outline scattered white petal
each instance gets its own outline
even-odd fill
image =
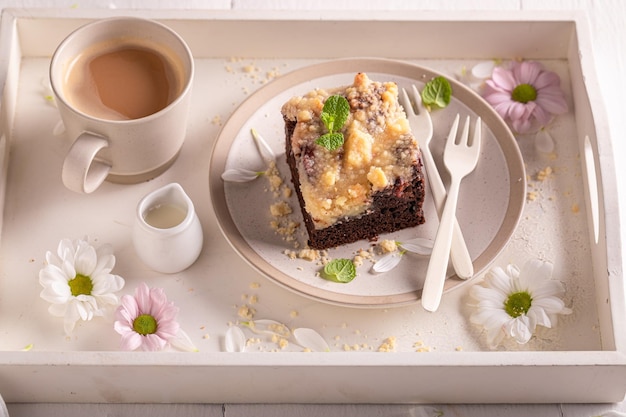
[[[43,92],[44,100],[51,105],[55,107],[56,107],[56,102],[49,78],[46,77],[41,80],[41,84],[43,88]]]
[[[378,260],[376,262],[372,267],[373,272],[378,273],[384,273],[389,271],[395,268],[399,264],[402,257],[401,253],[393,252],[394,253],[389,253],[385,255]]]
[[[65,127],[63,121],[61,120],[60,119],[53,129],[53,134],[54,136],[58,136],[62,135],[65,131]]]
[[[251,133],[257,144],[260,153],[264,160],[268,162],[276,160],[276,158],[274,153],[268,144],[260,134],[254,129],[251,129]]]
[[[472,68],[471,72],[472,76],[478,79],[486,79],[491,77],[494,68],[496,63],[492,60],[484,61],[477,64]]]
[[[181,351],[192,352],[198,352],[199,350],[193,343],[188,335],[180,327],[176,335],[168,340],[172,347]]]
[[[253,171],[245,169],[229,169],[222,173],[221,177],[224,181],[231,182],[247,182],[252,181],[259,177],[259,176],[263,175],[263,172]]]
[[[470,88],[471,89],[478,92],[482,87],[484,84],[484,80],[478,80],[480,81],[466,83]]]
[[[434,244],[434,240],[423,238],[416,238],[405,242],[401,242],[400,245],[401,248],[413,253],[421,255],[431,255]]]
[[[255,333],[260,334],[270,334],[279,336],[284,338],[288,338],[291,336],[291,332],[289,328],[284,324],[273,320],[263,319],[258,320],[242,322],[240,323],[247,327]]]
[[[225,348],[227,352],[244,352],[246,345],[246,338],[243,332],[239,327],[235,326],[230,326],[226,332],[225,339]]]
[[[553,152],[555,148],[554,140],[550,134],[547,129],[543,128],[537,132],[535,139],[535,148],[540,152],[548,154]]]
[[[298,344],[315,352],[329,352],[330,348],[328,344],[320,334],[314,330],[309,328],[298,328],[293,331],[293,335]]]
[[[455,71],[455,75],[458,80],[462,82],[466,82],[469,76],[468,71],[466,66],[462,66],[456,73]]]

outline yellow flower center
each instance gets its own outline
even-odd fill
[[[511,97],[513,100],[522,103],[526,103],[530,101],[534,101],[537,97],[537,90],[532,85],[528,84],[518,84],[512,92]]]
[[[147,314],[142,314],[137,317],[133,322],[133,329],[138,333],[144,336],[150,334],[156,333],[158,327],[156,319],[152,316]]]
[[[85,295],[91,295],[93,288],[93,283],[90,277],[81,274],[77,274],[74,278],[68,281],[72,296]]]
[[[508,299],[505,301],[504,306],[505,310],[512,318],[516,318],[523,314],[526,314],[530,308],[532,304],[532,299],[531,295],[526,291],[514,293],[509,295]]]

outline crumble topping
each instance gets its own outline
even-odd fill
[[[316,89],[303,96],[294,97],[284,104],[282,112],[286,120],[297,121],[292,137],[292,148],[298,162],[299,179],[305,206],[318,229],[326,228],[345,217],[358,216],[366,212],[373,193],[394,185],[410,182],[414,175],[414,167],[419,155],[418,145],[412,133],[404,111],[397,101],[398,87],[394,82],[378,82],[370,80],[364,72],[355,76],[353,85],[329,90]],[[325,100],[332,95],[343,95],[350,103],[350,114],[342,130],[345,145],[332,152],[314,142],[327,131],[320,117]]]

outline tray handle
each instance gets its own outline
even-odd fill
[[[588,195],[589,208],[590,212],[592,232],[593,242],[597,245],[599,241],[600,216],[599,201],[599,190],[597,167],[595,161],[595,157],[594,148],[591,142],[589,135],[586,135],[583,142],[584,158],[584,163]]]

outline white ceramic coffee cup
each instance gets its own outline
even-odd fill
[[[64,161],[62,172],[62,180],[66,187],[76,192],[87,193],[93,192],[105,181],[127,184],[143,182],[158,176],[172,165],[179,153],[185,138],[194,69],[194,61],[190,50],[182,38],[168,27],[152,20],[128,17],[120,17],[98,20],[81,27],[64,39],[53,55],[50,67],[51,84],[66,132],[74,141]],[[96,44],[120,39],[136,39],[169,55],[179,66],[181,81],[180,94],[163,109],[147,116],[129,120],[110,120],[89,115],[70,104],[63,87],[64,78],[73,60],[84,51]]]

